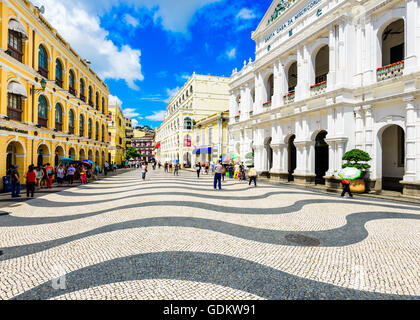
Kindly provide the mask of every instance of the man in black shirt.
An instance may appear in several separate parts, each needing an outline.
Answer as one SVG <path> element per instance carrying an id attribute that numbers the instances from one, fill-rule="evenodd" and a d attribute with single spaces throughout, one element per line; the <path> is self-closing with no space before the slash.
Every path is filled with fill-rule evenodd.
<path id="1" fill-rule="evenodd" d="M 18 166 L 16 165 L 11 168 L 11 176 L 12 192 L 11 196 L 14 198 L 18 197 L 22 197 L 19 195 L 21 188 L 19 174 L 17 168 L 18 170 Z"/>

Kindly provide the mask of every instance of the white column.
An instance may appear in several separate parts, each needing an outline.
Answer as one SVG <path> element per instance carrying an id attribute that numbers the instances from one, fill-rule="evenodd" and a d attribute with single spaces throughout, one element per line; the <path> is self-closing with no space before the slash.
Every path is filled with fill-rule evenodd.
<path id="1" fill-rule="evenodd" d="M 273 151 L 273 166 L 270 172 L 275 173 L 279 173 L 281 172 L 280 167 L 281 156 L 280 151 L 280 144 L 276 143 L 277 144 L 271 144 L 271 147 Z"/>
<path id="2" fill-rule="evenodd" d="M 364 53 L 364 66 L 363 73 L 364 71 L 363 84 L 368 85 L 373 83 L 375 74 L 374 71 L 378 67 L 377 64 L 378 59 L 377 54 L 377 40 L 374 33 L 373 27 L 373 23 L 371 17 L 367 16 L 365 20 L 365 38 L 364 40 L 366 49 Z"/>
<path id="3" fill-rule="evenodd" d="M 406 3 L 406 24 L 404 29 L 405 35 L 405 44 L 406 50 L 405 55 L 404 70 L 404 74 L 408 74 L 418 72 L 420 63 L 418 57 L 417 57 L 420 53 L 420 26 L 418 14 L 418 1 L 414 0 L 408 0 Z"/>
<path id="4" fill-rule="evenodd" d="M 309 96 L 310 91 L 309 88 L 309 80 L 308 51 L 306 45 L 301 46 L 303 47 L 298 48 L 297 53 L 297 66 L 298 82 L 296 87 L 295 96 L 295 101 L 299 100 L 304 99 Z"/>
<path id="5" fill-rule="evenodd" d="M 283 80 L 284 74 L 283 67 L 280 61 L 281 60 L 279 60 L 275 62 L 274 67 L 274 93 L 273 97 L 272 106 L 276 108 L 282 105 L 283 105 L 283 100 L 282 98 L 284 93 L 283 92 L 283 84 L 284 78 Z"/>
<path id="6" fill-rule="evenodd" d="M 256 171 L 260 173 L 263 171 L 262 159 L 263 155 L 263 148 L 265 148 L 261 145 L 256 145 L 255 147 L 254 162 Z"/>
<path id="7" fill-rule="evenodd" d="M 254 113 L 258 113 L 262 111 L 263 97 L 264 92 L 265 88 L 264 88 L 262 76 L 260 72 L 258 72 L 256 73 L 255 82 L 255 104 L 256 102 Z"/>
<path id="8" fill-rule="evenodd" d="M 234 123 L 234 120 L 237 113 L 236 114 L 237 110 L 236 96 L 234 91 L 232 91 L 230 95 L 230 102 L 229 115 L 229 119 L 230 119 L 229 123 Z"/>
<path id="9" fill-rule="evenodd" d="M 377 155 L 373 153 L 373 125 L 372 106 L 370 105 L 364 105 L 363 109 L 365 113 L 365 150 L 371 157 L 376 164 L 376 162 L 378 157 Z M 376 165 L 372 165 L 371 169 L 372 177 L 373 178 L 377 178 Z"/>
<path id="10" fill-rule="evenodd" d="M 335 140 L 332 139 L 332 140 L 325 139 L 329 146 L 328 150 L 329 152 L 329 158 L 328 156 L 329 163 L 328 170 L 325 175 L 328 176 L 333 176 L 335 171 L 337 167 L 336 150 L 336 144 Z"/>
<path id="11" fill-rule="evenodd" d="M 337 53 L 336 44 L 336 25 L 330 25 L 329 30 L 329 72 L 327 76 L 327 90 L 334 90 L 336 83 L 336 57 Z"/>
<path id="12" fill-rule="evenodd" d="M 416 158 L 416 132 L 417 112 L 414 97 L 410 97 L 403 99 L 406 104 L 406 153 L 405 174 L 403 180 L 406 181 L 416 181 L 416 163 L 420 159 Z"/>
<path id="13" fill-rule="evenodd" d="M 355 123 L 356 128 L 355 133 L 355 148 L 360 149 L 364 149 L 363 138 L 363 123 L 362 112 L 363 112 L 361 107 L 355 107 L 354 110 L 356 116 Z"/>

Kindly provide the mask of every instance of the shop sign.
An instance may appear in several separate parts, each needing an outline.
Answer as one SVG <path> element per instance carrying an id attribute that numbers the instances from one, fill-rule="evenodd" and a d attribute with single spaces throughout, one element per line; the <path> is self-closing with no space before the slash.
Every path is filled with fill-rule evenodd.
<path id="1" fill-rule="evenodd" d="M 3 126 L 2 127 L 1 125 L 0 130 L 19 133 L 26 134 L 28 134 L 28 131 L 22 130 L 15 128 L 11 128 Z"/>

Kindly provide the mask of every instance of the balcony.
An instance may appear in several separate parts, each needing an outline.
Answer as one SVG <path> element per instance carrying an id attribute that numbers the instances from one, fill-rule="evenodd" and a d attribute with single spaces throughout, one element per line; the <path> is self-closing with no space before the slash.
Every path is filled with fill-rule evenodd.
<path id="1" fill-rule="evenodd" d="M 252 109 L 250 112 L 249 110 L 249 116 L 252 117 L 254 112 L 253 111 Z"/>
<path id="2" fill-rule="evenodd" d="M 239 122 L 240 118 L 240 115 L 236 115 L 235 118 L 235 122 Z"/>
<path id="3" fill-rule="evenodd" d="M 292 92 L 291 92 L 283 96 L 284 102 L 284 104 L 289 104 L 294 102 L 295 98 L 295 91 L 294 91 Z"/>
<path id="4" fill-rule="evenodd" d="M 47 125 L 48 119 L 43 117 L 38 117 L 38 124 L 42 127 L 48 128 L 47 127 L 49 126 Z"/>
<path id="5" fill-rule="evenodd" d="M 74 134 L 75 130 L 74 132 L 74 127 L 70 126 L 69 127 L 69 134 Z"/>
<path id="6" fill-rule="evenodd" d="M 83 100 L 81 101 L 86 102 L 86 97 L 82 94 L 80 94 L 80 100 Z"/>
<path id="7" fill-rule="evenodd" d="M 63 80 L 59 79 L 56 79 L 55 81 L 56 85 L 62 88 L 63 86 Z"/>
<path id="8" fill-rule="evenodd" d="M 12 120 L 19 121 L 19 122 L 22 121 L 22 110 L 18 109 L 12 108 L 8 106 L 7 109 L 7 115 L 11 121 Z"/>
<path id="9" fill-rule="evenodd" d="M 268 102 L 263 103 L 263 108 L 270 108 L 272 105 L 272 101 L 268 101 Z"/>
<path id="10" fill-rule="evenodd" d="M 404 60 L 397 62 L 377 69 L 377 82 L 403 75 L 404 65 Z"/>
<path id="11" fill-rule="evenodd" d="M 56 130 L 61 132 L 62 130 L 63 125 L 62 124 L 61 122 L 56 122 L 55 126 Z"/>
<path id="12" fill-rule="evenodd" d="M 38 73 L 43 77 L 48 79 L 48 70 L 42 67 L 39 67 Z"/>
<path id="13" fill-rule="evenodd" d="M 77 91 L 73 88 L 70 87 L 69 89 L 69 93 L 75 96 L 77 96 Z"/>
<path id="14" fill-rule="evenodd" d="M 9 55 L 18 61 L 22 63 L 23 61 L 23 53 L 17 50 L 13 47 L 9 45 L 8 46 L 8 50 L 5 52 Z"/>
<path id="15" fill-rule="evenodd" d="M 327 85 L 327 81 L 323 81 L 323 82 L 318 83 L 311 86 L 310 88 L 311 96 L 317 96 L 322 94 L 326 92 Z"/>

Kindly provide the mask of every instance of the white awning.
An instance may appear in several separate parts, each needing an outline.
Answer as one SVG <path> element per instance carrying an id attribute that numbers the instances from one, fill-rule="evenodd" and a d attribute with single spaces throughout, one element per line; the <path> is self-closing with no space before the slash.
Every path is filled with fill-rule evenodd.
<path id="1" fill-rule="evenodd" d="M 7 91 L 9 93 L 22 96 L 25 98 L 27 98 L 27 93 L 25 88 L 24 87 L 24 86 L 17 82 L 15 82 L 13 81 L 9 83 Z"/>
<path id="2" fill-rule="evenodd" d="M 22 24 L 15 20 L 11 19 L 8 24 L 8 29 L 11 30 L 15 31 L 22 34 L 22 36 L 28 39 L 28 34 L 25 28 Z"/>

